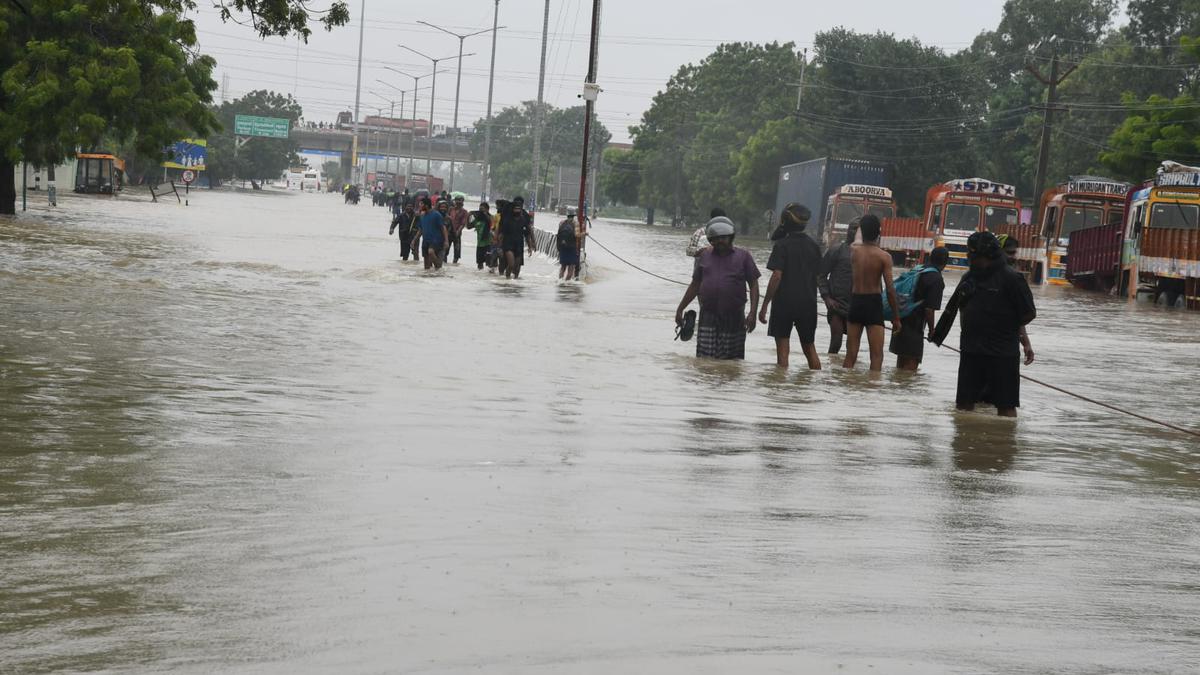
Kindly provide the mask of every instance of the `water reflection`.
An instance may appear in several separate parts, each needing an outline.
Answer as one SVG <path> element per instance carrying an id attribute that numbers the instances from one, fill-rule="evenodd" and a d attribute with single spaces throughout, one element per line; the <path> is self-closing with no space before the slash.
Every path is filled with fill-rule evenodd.
<path id="1" fill-rule="evenodd" d="M 954 432 L 951 448 L 954 464 L 959 471 L 975 471 L 993 473 L 1004 473 L 1011 468 L 1018 451 L 1017 438 L 1018 420 L 986 416 L 982 413 L 957 412 L 952 416 Z"/>

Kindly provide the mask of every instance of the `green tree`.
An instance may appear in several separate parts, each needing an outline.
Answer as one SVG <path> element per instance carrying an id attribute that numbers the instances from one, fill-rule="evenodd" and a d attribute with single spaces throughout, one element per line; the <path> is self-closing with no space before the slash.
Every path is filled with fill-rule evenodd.
<path id="1" fill-rule="evenodd" d="M 613 203 L 629 206 L 639 206 L 639 187 L 641 180 L 641 169 L 636 153 L 631 150 L 610 147 L 604 150 L 602 172 L 600 179 L 600 191 L 606 199 Z"/>
<path id="2" fill-rule="evenodd" d="M 105 141 L 117 143 L 132 142 L 140 155 L 163 157 L 163 149 L 182 137 L 207 135 L 218 123 L 209 106 L 216 85 L 210 77 L 215 61 L 198 53 L 194 24 L 183 13 L 196 7 L 192 0 L 43 0 L 20 2 L 0 2 L 0 213 L 15 212 L 14 165 L 25 160 L 39 166 L 54 166 L 81 149 L 90 149 Z M 246 16 L 260 35 L 284 35 L 295 32 L 307 37 L 310 14 L 302 0 L 217 0 L 227 19 Z M 316 17 L 329 28 L 349 19 L 344 2 L 336 2 Z"/>
<path id="3" fill-rule="evenodd" d="M 780 166 L 815 158 L 815 151 L 801 137 L 799 128 L 801 124 L 794 116 L 768 122 L 752 136 L 736 157 L 737 171 L 733 180 L 739 205 L 745 212 L 758 213 L 774 208 Z"/>
<path id="4" fill-rule="evenodd" d="M 340 161 L 336 160 L 330 160 L 323 163 L 321 169 L 322 176 L 331 184 L 339 187 L 347 181 L 345 170 Z"/>
<path id="5" fill-rule="evenodd" d="M 236 177 L 247 179 L 277 179 L 288 167 L 297 163 L 298 144 L 294 139 L 252 138 L 235 151 L 234 123 L 236 115 L 253 115 L 288 119 L 294 124 L 302 115 L 302 107 L 290 96 L 264 90 L 255 90 L 238 99 L 224 103 L 215 109 L 222 131 L 209 137 L 207 168 L 212 179 L 226 180 Z"/>

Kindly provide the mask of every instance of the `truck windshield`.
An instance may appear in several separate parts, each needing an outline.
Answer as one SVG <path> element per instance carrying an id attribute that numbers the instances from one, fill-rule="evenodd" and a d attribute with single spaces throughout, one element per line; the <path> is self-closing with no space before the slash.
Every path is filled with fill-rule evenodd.
<path id="1" fill-rule="evenodd" d="M 1096 227 L 1102 225 L 1102 213 L 1099 209 L 1074 207 L 1066 207 L 1063 212 L 1062 226 L 1058 235 L 1060 239 L 1067 239 L 1073 231 Z"/>
<path id="2" fill-rule="evenodd" d="M 973 232 L 978 230 L 980 215 L 980 206 L 974 205 L 952 203 L 947 206 L 944 221 L 944 231 Z"/>
<path id="3" fill-rule="evenodd" d="M 999 207 L 987 207 L 985 210 L 985 228 L 989 230 L 1002 225 L 1014 225 L 1018 224 L 1018 213 L 1016 209 Z"/>
<path id="4" fill-rule="evenodd" d="M 860 203 L 852 203 L 845 202 L 838 203 L 834 215 L 834 223 L 837 225 L 846 225 L 865 214 L 864 205 Z"/>
<path id="5" fill-rule="evenodd" d="M 895 215 L 892 206 L 878 205 L 871 205 L 869 208 L 869 213 L 877 217 L 882 220 L 886 218 L 891 218 Z"/>
<path id="6" fill-rule="evenodd" d="M 1175 229 L 1198 229 L 1198 207 L 1194 204 L 1186 204 L 1178 202 L 1160 202 L 1152 205 L 1150 228 Z"/>

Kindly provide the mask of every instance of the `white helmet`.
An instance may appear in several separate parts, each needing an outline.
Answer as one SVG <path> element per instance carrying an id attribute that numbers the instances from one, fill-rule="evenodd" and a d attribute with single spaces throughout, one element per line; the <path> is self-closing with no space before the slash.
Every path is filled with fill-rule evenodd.
<path id="1" fill-rule="evenodd" d="M 728 217 L 719 216 L 710 220 L 706 227 L 706 237 L 711 240 L 716 237 L 729 236 L 734 236 L 736 229 L 733 223 Z"/>

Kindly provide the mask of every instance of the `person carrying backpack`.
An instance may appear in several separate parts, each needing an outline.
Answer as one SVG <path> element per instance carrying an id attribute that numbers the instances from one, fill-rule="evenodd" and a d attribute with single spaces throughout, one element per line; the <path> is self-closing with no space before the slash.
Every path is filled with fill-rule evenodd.
<path id="1" fill-rule="evenodd" d="M 578 224 L 576 220 L 576 209 L 570 206 L 567 210 L 567 218 L 560 224 L 557 234 L 557 245 L 559 254 L 560 268 L 559 278 L 563 280 L 578 279 L 580 261 Z"/>
<path id="2" fill-rule="evenodd" d="M 901 275 L 894 284 L 900 304 L 902 330 L 891 337 L 889 351 L 897 356 L 897 368 L 901 370 L 916 371 L 922 361 L 925 338 L 933 333 L 937 311 L 941 309 L 945 284 L 942 273 L 948 261 L 948 249 L 939 246 L 930 253 L 928 265 L 915 267 Z"/>

